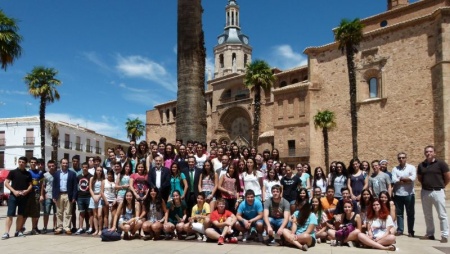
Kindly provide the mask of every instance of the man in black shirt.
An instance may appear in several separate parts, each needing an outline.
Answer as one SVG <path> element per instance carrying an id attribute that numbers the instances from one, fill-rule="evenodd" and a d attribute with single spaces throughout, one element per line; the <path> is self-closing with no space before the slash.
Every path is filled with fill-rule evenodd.
<path id="1" fill-rule="evenodd" d="M 424 152 L 426 158 L 423 162 L 419 164 L 417 174 L 418 179 L 422 186 L 421 194 L 422 206 L 424 214 L 426 226 L 426 235 L 420 238 L 426 240 L 435 240 L 434 233 L 435 229 L 434 226 L 432 208 L 434 204 L 440 221 L 441 237 L 441 243 L 448 243 L 449 225 L 446 208 L 445 207 L 445 193 L 444 188 L 450 181 L 450 174 L 448 165 L 444 161 L 438 160 L 437 161 L 434 147 L 429 145 L 425 147 Z"/>
<path id="2" fill-rule="evenodd" d="M 8 201 L 8 206 L 7 217 L 5 223 L 5 232 L 2 238 L 4 240 L 9 238 L 9 233 L 17 207 L 16 232 L 15 236 L 24 236 L 22 229 L 24 222 L 23 214 L 27 203 L 28 195 L 32 190 L 32 181 L 31 174 L 26 170 L 27 158 L 25 157 L 20 157 L 18 161 L 19 165 L 17 169 L 10 171 L 5 182 L 5 186 L 11 191 L 11 194 Z"/>

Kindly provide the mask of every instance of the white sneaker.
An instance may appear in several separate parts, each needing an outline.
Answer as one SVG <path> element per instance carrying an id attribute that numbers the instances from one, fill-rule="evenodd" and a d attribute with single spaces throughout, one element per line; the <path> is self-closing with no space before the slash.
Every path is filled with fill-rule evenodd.
<path id="1" fill-rule="evenodd" d="M 248 237 L 248 232 L 245 232 L 243 235 L 242 242 L 246 242 Z"/>

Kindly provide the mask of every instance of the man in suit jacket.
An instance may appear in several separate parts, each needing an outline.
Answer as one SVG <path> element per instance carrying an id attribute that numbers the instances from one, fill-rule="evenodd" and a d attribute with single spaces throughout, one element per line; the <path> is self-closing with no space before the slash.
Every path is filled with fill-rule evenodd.
<path id="1" fill-rule="evenodd" d="M 77 194 L 78 187 L 78 183 L 77 176 L 75 172 L 69 170 L 69 163 L 68 159 L 63 158 L 65 159 L 61 159 L 61 170 L 57 171 L 54 175 L 52 194 L 53 200 L 57 207 L 57 229 L 55 230 L 55 234 L 61 234 L 63 230 L 69 235 L 71 234 L 70 226 L 72 214 L 72 206 L 75 205 Z"/>
<path id="2" fill-rule="evenodd" d="M 197 201 L 196 201 L 198 193 L 199 193 L 198 186 L 199 180 L 202 170 L 203 169 L 200 169 L 196 168 L 196 160 L 194 156 L 189 156 L 188 159 L 188 168 L 183 169 L 182 172 L 185 176 L 188 184 L 188 188 L 187 192 L 185 196 L 185 200 L 187 204 L 188 207 L 187 212 L 188 217 L 190 217 L 191 213 L 192 207 L 196 205 Z"/>
<path id="3" fill-rule="evenodd" d="M 162 198 L 166 201 L 167 201 L 170 194 L 170 190 L 171 186 L 170 181 L 171 176 L 170 175 L 170 170 L 167 168 L 162 166 L 163 160 L 162 156 L 158 156 L 154 158 L 155 163 L 155 167 L 151 168 L 148 177 L 149 186 L 158 188 L 160 192 Z"/>
<path id="4" fill-rule="evenodd" d="M 221 176 L 226 174 L 227 170 L 228 170 L 229 162 L 229 157 L 227 155 L 223 155 L 221 159 L 222 167 L 216 170 L 216 173 L 219 178 L 219 180 Z"/>

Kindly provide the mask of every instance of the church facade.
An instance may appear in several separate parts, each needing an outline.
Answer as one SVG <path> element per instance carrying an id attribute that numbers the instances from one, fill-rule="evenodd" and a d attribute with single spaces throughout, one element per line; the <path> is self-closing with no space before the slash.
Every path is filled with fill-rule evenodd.
<path id="1" fill-rule="evenodd" d="M 410 163 L 416 164 L 423 159 L 423 148 L 429 144 L 434 144 L 439 158 L 447 160 L 450 156 L 449 138 L 450 130 L 449 98 L 450 88 L 450 0 L 424 0 L 412 3 L 407 0 L 387 0 L 387 12 L 360 20 L 365 24 L 363 40 L 355 57 L 357 73 L 358 134 L 359 158 L 363 160 L 386 159 L 393 162 L 390 166 L 395 166 L 397 152 L 403 151 L 408 154 Z M 339 50 L 336 41 L 325 45 L 307 48 L 304 52 L 308 57 L 308 64 L 288 70 L 273 69 L 277 79 L 273 87 L 262 94 L 261 123 L 258 150 L 275 148 L 279 149 L 282 160 L 290 162 L 309 162 L 314 166 L 324 166 L 323 141 L 322 132 L 314 127 L 313 118 L 317 112 L 327 109 L 335 112 L 337 127 L 329 133 L 330 149 L 330 159 L 348 161 L 352 153 L 348 77 L 345 55 Z M 253 106 L 253 91 L 246 88 L 243 83 L 246 64 L 252 61 L 252 50 L 247 36 L 241 32 L 239 21 L 239 7 L 235 1 L 229 0 L 226 9 L 226 26 L 214 49 L 215 66 L 213 79 L 207 82 L 206 98 L 207 102 L 207 139 L 235 141 L 241 144 L 250 144 Z M 176 101 L 170 101 L 147 111 L 147 140 L 157 140 L 163 135 L 170 142 L 175 142 L 176 110 Z"/>

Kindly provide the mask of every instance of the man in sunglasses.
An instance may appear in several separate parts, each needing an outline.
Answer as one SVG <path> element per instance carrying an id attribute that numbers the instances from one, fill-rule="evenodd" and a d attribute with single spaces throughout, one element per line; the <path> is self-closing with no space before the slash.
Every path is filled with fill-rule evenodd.
<path id="1" fill-rule="evenodd" d="M 415 216 L 414 218 L 415 210 L 415 205 L 414 182 L 416 178 L 416 167 L 410 164 L 406 163 L 407 159 L 407 156 L 405 152 L 399 152 L 397 157 L 399 164 L 392 169 L 393 194 L 394 194 L 393 200 L 395 204 L 396 209 L 397 221 L 397 230 L 396 235 L 398 236 L 403 234 L 404 228 L 404 210 L 406 209 L 407 222 L 408 228 L 408 237 L 414 237 L 414 226 Z"/>

